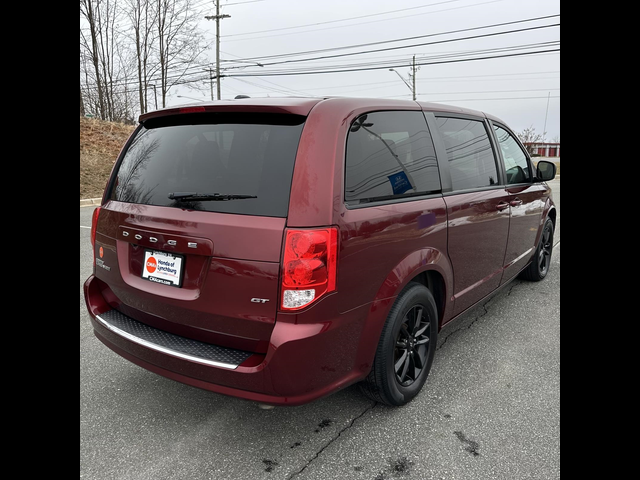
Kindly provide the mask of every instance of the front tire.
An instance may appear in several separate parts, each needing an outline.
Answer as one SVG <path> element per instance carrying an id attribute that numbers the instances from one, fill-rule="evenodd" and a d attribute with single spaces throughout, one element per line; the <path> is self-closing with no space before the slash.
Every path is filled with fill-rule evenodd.
<path id="1" fill-rule="evenodd" d="M 540 281 L 544 279 L 548 273 L 551 263 L 551 258 L 553 247 L 553 240 L 554 228 L 553 221 L 548 217 L 545 222 L 539 244 L 534 255 L 532 262 L 519 275 L 521 279 L 532 281 Z"/>
<path id="2" fill-rule="evenodd" d="M 437 343 L 438 325 L 437 308 L 432 293 L 423 285 L 412 281 L 400 294 L 392 307 L 382 331 L 371 372 L 361 385 L 361 390 L 371 399 L 392 406 L 404 405 L 413 399 L 421 390 L 426 380 L 432 364 Z"/>

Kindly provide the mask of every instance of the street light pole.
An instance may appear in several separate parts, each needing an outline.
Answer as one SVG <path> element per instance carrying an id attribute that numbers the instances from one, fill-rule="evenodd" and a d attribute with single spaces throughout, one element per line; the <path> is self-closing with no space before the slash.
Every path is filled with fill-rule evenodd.
<path id="1" fill-rule="evenodd" d="M 392 68 L 390 68 L 389 71 L 391 71 L 395 72 L 413 93 L 413 100 L 415 100 L 416 99 L 415 94 L 415 81 L 413 87 L 401 76 L 399 72 Z"/>
<path id="2" fill-rule="evenodd" d="M 216 16 L 205 16 L 205 19 L 210 20 L 216 20 L 216 79 L 217 99 L 220 100 L 221 98 L 220 73 L 220 27 L 219 20 L 222 18 L 230 18 L 230 15 L 225 14 L 221 15 L 219 11 L 220 4 L 220 0 L 215 2 L 216 8 Z"/>

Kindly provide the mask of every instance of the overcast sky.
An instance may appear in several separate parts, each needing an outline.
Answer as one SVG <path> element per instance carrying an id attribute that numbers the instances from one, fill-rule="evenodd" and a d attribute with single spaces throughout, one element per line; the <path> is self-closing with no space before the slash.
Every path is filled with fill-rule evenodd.
<path id="1" fill-rule="evenodd" d="M 226 66 L 222 75 L 277 73 L 308 70 L 320 67 L 324 70 L 383 67 L 364 71 L 298 75 L 228 77 L 222 78 L 221 93 L 224 100 L 243 93 L 253 97 L 297 95 L 320 96 L 328 95 L 411 99 L 411 89 L 388 67 L 393 66 L 409 84 L 410 61 L 415 54 L 417 63 L 439 62 L 490 56 L 505 56 L 505 58 L 422 65 L 417 72 L 417 99 L 466 107 L 491 113 L 505 121 L 517 132 L 532 125 L 541 134 L 546 120 L 547 142 L 560 135 L 560 26 L 550 26 L 560 23 L 560 16 L 481 29 L 475 28 L 560 14 L 560 0 L 404 0 L 393 2 L 378 0 L 221 0 L 221 13 L 231 17 L 221 20 L 221 65 Z M 173 87 L 168 98 L 168 106 L 190 103 L 195 99 L 210 100 L 210 91 Z M 309 61 L 269 64 L 279 62 L 389 48 L 395 49 Z M 210 40 L 215 39 L 215 22 L 203 19 L 200 26 Z M 486 37 L 397 49 L 396 47 L 481 35 Z M 265 58 L 290 53 L 308 52 L 326 49 L 334 50 L 285 57 Z M 215 14 L 214 2 L 194 0 L 197 6 L 211 5 L 209 16 Z M 233 62 L 239 59 L 250 59 L 265 66 Z M 530 30 L 490 36 L 485 35 L 520 29 Z M 208 54 L 211 62 L 215 62 L 215 45 Z M 363 44 L 374 44 L 348 49 L 336 48 Z M 444 35 L 432 35 L 466 29 L 475 29 Z M 528 52 L 556 50 L 530 55 L 519 55 Z M 401 42 L 387 41 L 422 36 Z"/>

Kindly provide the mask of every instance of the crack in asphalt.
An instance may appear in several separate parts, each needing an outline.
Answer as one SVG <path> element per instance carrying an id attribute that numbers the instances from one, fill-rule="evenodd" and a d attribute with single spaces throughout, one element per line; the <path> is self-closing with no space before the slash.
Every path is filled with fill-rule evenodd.
<path id="1" fill-rule="evenodd" d="M 290 480 L 299 475 L 314 461 L 318 458 L 320 454 L 336 440 L 340 437 L 343 432 L 351 428 L 357 420 L 373 409 L 379 402 L 375 402 L 369 406 L 361 413 L 352 419 L 347 426 L 342 429 L 332 438 L 311 458 L 307 462 L 301 469 L 289 476 L 287 480 Z M 459 439 L 464 442 L 469 443 L 467 450 L 475 455 L 480 455 L 477 452 L 477 442 L 469 441 L 459 432 L 455 432 Z M 489 313 L 487 307 L 488 304 L 495 299 L 491 298 L 482 305 L 484 312 L 477 316 L 466 328 L 469 329 L 480 319 Z M 437 350 L 441 349 L 452 335 L 464 329 L 465 327 L 462 326 L 447 335 L 442 343 L 435 349 Z M 524 282 L 515 282 L 508 291 L 507 296 L 511 294 L 513 289 L 517 286 L 522 284 Z M 556 247 L 561 242 L 559 241 L 553 246 Z"/>
<path id="2" fill-rule="evenodd" d="M 490 299 L 482 305 L 484 312 L 476 317 L 466 328 L 467 329 L 471 328 L 479 319 L 483 317 L 488 313 L 488 309 L 485 307 L 494 299 Z M 463 325 L 447 335 L 441 344 L 436 349 L 436 351 L 442 348 L 448 340 L 449 337 L 456 333 L 465 328 Z"/>
<path id="3" fill-rule="evenodd" d="M 517 286 L 522 284 L 523 283 L 522 281 L 518 282 L 519 281 L 514 281 L 510 288 L 509 289 L 507 293 L 507 296 L 510 296 L 512 292 L 513 289 Z"/>
<path id="4" fill-rule="evenodd" d="M 293 473 L 287 480 L 290 480 L 299 475 L 316 459 L 318 458 L 320 454 L 336 440 L 340 437 L 343 432 L 351 428 L 357 420 L 370 411 L 379 403 L 375 402 L 369 406 L 362 412 L 351 420 L 348 425 L 343 428 L 332 438 L 310 459 L 307 462 L 299 471 Z"/>
<path id="5" fill-rule="evenodd" d="M 481 318 L 485 316 L 488 312 L 486 306 L 495 298 L 491 298 L 486 302 L 482 306 L 484 312 L 475 318 L 466 328 L 468 329 Z M 449 338 L 451 336 L 466 327 L 462 326 L 451 332 L 445 337 L 443 341 L 436 349 L 436 351 L 442 348 Z M 513 289 L 517 286 L 521 285 L 524 281 L 514 281 L 510 287 L 506 295 L 507 296 L 511 295 Z M 554 244 L 554 248 L 560 244 L 560 239 L 558 242 Z"/>

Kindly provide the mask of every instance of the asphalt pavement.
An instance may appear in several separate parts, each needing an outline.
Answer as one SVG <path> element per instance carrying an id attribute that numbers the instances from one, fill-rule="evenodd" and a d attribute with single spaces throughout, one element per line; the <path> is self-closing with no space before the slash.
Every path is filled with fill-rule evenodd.
<path id="1" fill-rule="evenodd" d="M 560 180 L 551 181 L 558 212 L 551 269 L 545 281 L 534 283 L 515 280 L 489 300 L 441 331 L 432 371 L 423 390 L 415 400 L 402 408 L 391 408 L 369 401 L 354 386 L 307 405 L 262 410 L 256 404 L 190 387 L 148 372 L 116 355 L 95 338 L 84 302 L 82 285 L 92 270 L 89 226 L 94 206 L 80 208 L 80 478 L 89 479 L 141 480 L 146 479 L 361 479 L 374 480 L 407 479 L 558 479 L 560 470 Z"/>

